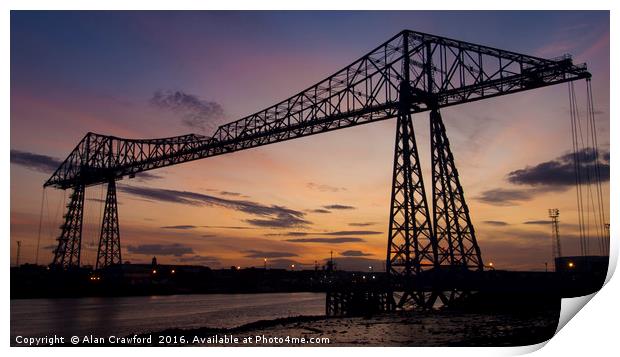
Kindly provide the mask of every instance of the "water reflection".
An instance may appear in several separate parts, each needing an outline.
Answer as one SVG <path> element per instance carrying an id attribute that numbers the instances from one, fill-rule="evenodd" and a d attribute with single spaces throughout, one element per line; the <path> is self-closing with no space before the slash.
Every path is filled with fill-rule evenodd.
<path id="1" fill-rule="evenodd" d="M 53 334 L 61 336 L 86 335 L 106 336 L 111 335 L 126 335 L 137 332 L 156 331 L 169 328 L 232 327 L 255 321 L 302 315 L 324 315 L 325 295 L 320 293 L 280 293 L 278 294 L 233 294 L 187 295 L 140 297 L 124 297 L 110 298 L 106 297 L 63 299 L 37 299 L 11 300 L 11 336 L 43 336 Z"/>

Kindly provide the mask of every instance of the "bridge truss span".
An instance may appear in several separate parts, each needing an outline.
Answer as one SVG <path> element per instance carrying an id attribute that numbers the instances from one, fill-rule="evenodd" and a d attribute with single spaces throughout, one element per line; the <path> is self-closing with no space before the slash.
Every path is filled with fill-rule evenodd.
<path id="1" fill-rule="evenodd" d="M 439 108 L 590 77 L 584 65 L 574 65 L 569 57 L 552 60 L 544 59 L 412 31 L 404 30 L 353 63 L 311 87 L 266 109 L 219 127 L 211 137 L 192 134 L 169 138 L 135 140 L 88 133 L 44 185 L 65 189 L 75 187 L 79 181 L 87 185 L 106 183 L 109 176 L 120 177 L 158 168 L 324 132 L 392 118 L 398 116 L 401 81 L 408 77 L 412 103 L 408 110 L 412 114 L 429 110 L 429 101 Z"/>

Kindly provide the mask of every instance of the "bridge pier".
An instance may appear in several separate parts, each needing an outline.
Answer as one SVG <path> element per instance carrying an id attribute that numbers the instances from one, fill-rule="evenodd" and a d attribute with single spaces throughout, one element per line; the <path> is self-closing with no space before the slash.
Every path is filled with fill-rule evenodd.
<path id="1" fill-rule="evenodd" d="M 99 242 L 96 265 L 95 269 L 101 269 L 114 264 L 122 264 L 121 254 L 120 235 L 118 216 L 118 211 L 116 189 L 115 179 L 111 178 L 108 183 L 108 187 L 107 192 Z"/>
<path id="2" fill-rule="evenodd" d="M 387 290 L 374 289 L 366 287 L 358 289 L 340 289 L 326 292 L 326 316 L 357 316 L 370 315 L 376 313 L 390 311 L 389 294 Z"/>
<path id="3" fill-rule="evenodd" d="M 80 266 L 81 243 L 83 219 L 84 199 L 85 187 L 82 183 L 74 187 L 70 200 L 67 206 L 67 212 L 64 216 L 64 222 L 61 227 L 61 234 L 58 239 L 58 245 L 54 252 L 54 258 L 52 264 L 53 267 L 64 269 L 75 268 Z"/>
<path id="4" fill-rule="evenodd" d="M 388 243 L 387 268 L 391 291 L 387 300 L 388 310 L 397 309 L 431 309 L 437 301 L 446 306 L 452 305 L 458 297 L 469 295 L 467 290 L 455 290 L 453 286 L 441 287 L 433 279 L 440 279 L 444 271 L 483 271 L 483 263 L 456 166 L 444 125 L 436 103 L 430 93 L 415 93 L 408 82 L 402 81 L 400 91 L 400 105 L 397 126 Z M 412 120 L 409 111 L 416 101 L 423 101 L 430 109 L 431 158 L 432 164 L 432 198 L 433 220 L 431 224 Z M 422 274 L 432 278 L 421 286 L 419 278 Z"/>
<path id="5" fill-rule="evenodd" d="M 436 107 L 430 110 L 431 155 L 432 171 L 433 220 L 434 234 L 438 248 L 438 265 L 456 267 L 481 271 L 484 269 L 480 251 L 460 180 L 441 115 Z"/>
<path id="6" fill-rule="evenodd" d="M 433 267 L 437 256 L 435 239 L 433 235 L 419 157 L 410 110 L 412 103 L 412 90 L 409 82 L 405 79 L 400 85 L 400 105 L 397 123 L 390 211 L 390 218 L 388 232 L 387 261 L 386 271 L 393 285 L 398 284 L 407 288 L 397 299 L 395 296 L 389 297 L 390 305 L 401 306 L 412 303 L 417 305 L 421 303 L 417 298 L 412 286 L 405 283 L 411 280 L 425 268 Z"/>
<path id="7" fill-rule="evenodd" d="M 80 266 L 82 231 L 84 211 L 85 185 L 81 184 L 75 186 L 71 195 L 70 201 L 67 205 L 67 211 L 64 217 L 64 222 L 61 227 L 61 234 L 57 239 L 58 245 L 54 252 L 54 258 L 51 266 L 57 268 L 64 269 L 79 268 Z M 109 179 L 104 211 L 102 221 L 96 264 L 96 269 L 100 269 L 115 264 L 122 264 L 121 256 L 120 233 L 118 219 L 118 210 L 115 179 Z"/>

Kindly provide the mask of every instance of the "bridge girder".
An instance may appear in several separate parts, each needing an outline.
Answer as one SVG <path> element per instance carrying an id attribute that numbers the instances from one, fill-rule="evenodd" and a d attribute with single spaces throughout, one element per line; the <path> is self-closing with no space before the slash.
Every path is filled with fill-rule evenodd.
<path id="1" fill-rule="evenodd" d="M 429 110 L 429 99 L 440 108 L 591 77 L 584 65 L 574 65 L 569 56 L 558 59 L 545 59 L 414 31 L 404 30 L 351 64 L 316 84 L 266 109 L 219 127 L 211 137 L 192 134 L 170 138 L 138 140 L 88 133 L 44 185 L 65 189 L 81 185 L 104 184 L 112 177 L 132 176 L 140 172 L 292 139 L 397 117 L 399 112 L 400 84 L 406 77 L 413 91 L 410 115 Z M 405 62 L 409 63 L 407 73 L 403 70 Z"/>

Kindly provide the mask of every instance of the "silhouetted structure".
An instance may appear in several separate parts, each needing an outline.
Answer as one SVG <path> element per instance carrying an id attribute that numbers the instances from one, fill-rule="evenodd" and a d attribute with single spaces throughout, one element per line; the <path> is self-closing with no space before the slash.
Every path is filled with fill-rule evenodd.
<path id="1" fill-rule="evenodd" d="M 549 217 L 551 218 L 552 230 L 552 252 L 554 261 L 557 262 L 557 258 L 562 256 L 560 240 L 559 229 L 559 209 L 549 209 Z M 557 271 L 557 264 L 554 269 Z"/>
<path id="2" fill-rule="evenodd" d="M 96 270 L 86 267 L 81 267 L 63 271 L 47 267 L 28 264 L 11 268 L 11 298 L 66 297 L 105 296 L 126 296 L 149 295 L 225 293 L 263 293 L 286 292 L 324 292 L 336 281 L 349 281 L 355 278 L 355 272 L 340 271 L 333 273 L 320 270 L 293 270 L 271 268 L 211 269 L 205 266 L 156 264 L 126 264 L 117 264 Z"/>
<path id="3" fill-rule="evenodd" d="M 193 134 L 169 138 L 138 140 L 88 133 L 44 185 L 73 190 L 53 264 L 63 268 L 79 267 L 84 191 L 86 186 L 108 183 L 108 197 L 100 244 L 101 255 L 108 258 L 100 266 L 120 263 L 120 250 L 109 252 L 120 247 L 116 198 L 113 181 L 150 170 L 292 139 L 397 117 L 397 122 L 386 269 L 390 278 L 388 296 L 384 298 L 390 309 L 412 306 L 427 308 L 434 305 L 436 300 L 448 305 L 467 293 L 470 287 L 443 283 L 456 281 L 452 278 L 483 270 L 483 262 L 440 110 L 446 107 L 576 80 L 591 78 L 584 65 L 574 65 L 570 57 L 546 59 L 413 31 L 404 30 L 348 66 L 313 86 L 264 110 L 219 127 L 211 138 Z M 432 218 L 426 195 L 411 115 L 430 110 L 432 166 Z"/>
<path id="4" fill-rule="evenodd" d="M 121 264 L 120 228 L 119 228 L 116 192 L 116 184 L 114 179 L 111 179 L 108 184 L 108 188 L 106 198 L 100 239 L 97 256 L 96 269 L 103 268 L 116 264 Z"/>

